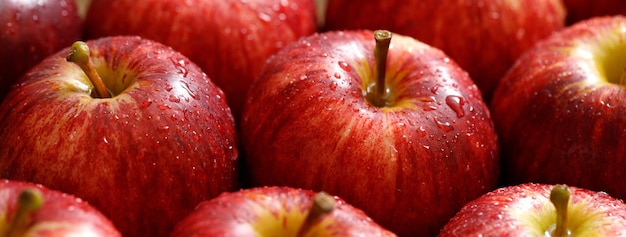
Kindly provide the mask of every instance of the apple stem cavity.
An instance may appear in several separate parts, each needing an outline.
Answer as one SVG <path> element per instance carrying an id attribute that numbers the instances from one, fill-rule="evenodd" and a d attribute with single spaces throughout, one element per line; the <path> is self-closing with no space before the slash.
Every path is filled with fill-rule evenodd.
<path id="1" fill-rule="evenodd" d="M 322 217 L 331 212 L 335 209 L 335 199 L 330 195 L 324 192 L 318 192 L 313 198 L 313 203 L 302 226 L 300 228 L 297 234 L 297 237 L 301 237 L 305 236 L 312 228 L 316 224 L 321 221 Z"/>
<path id="2" fill-rule="evenodd" d="M 376 79 L 373 86 L 367 88 L 373 88 L 373 90 L 368 90 L 367 95 L 368 101 L 373 105 L 379 107 L 383 107 L 388 106 L 387 93 L 387 88 L 385 84 L 386 71 L 387 61 L 387 57 L 392 36 L 392 32 L 385 30 L 377 30 L 374 32 L 374 36 L 376 43 L 374 51 L 374 58 L 376 66 Z"/>
<path id="3" fill-rule="evenodd" d="M 556 226 L 552 233 L 552 237 L 565 237 L 569 236 L 569 231 L 567 227 L 567 218 L 568 208 L 570 197 L 570 193 L 568 189 L 567 185 L 555 185 L 551 191 L 550 196 L 550 200 L 555 207 L 556 211 Z"/>
<path id="4" fill-rule="evenodd" d="M 95 68 L 91 60 L 90 55 L 90 51 L 88 45 L 84 42 L 78 41 L 72 44 L 69 54 L 66 59 L 68 62 L 72 62 L 80 67 L 84 72 L 87 76 L 94 87 L 95 91 L 95 97 L 100 98 L 111 98 L 112 96 L 108 90 L 102 79 Z"/>
<path id="5" fill-rule="evenodd" d="M 15 215 L 9 223 L 8 229 L 4 236 L 9 237 L 13 237 L 24 236 L 29 224 L 31 215 L 34 212 L 38 210 L 42 207 L 44 202 L 42 193 L 36 189 L 24 189 L 20 194 L 18 198 L 18 204 L 17 211 Z"/>

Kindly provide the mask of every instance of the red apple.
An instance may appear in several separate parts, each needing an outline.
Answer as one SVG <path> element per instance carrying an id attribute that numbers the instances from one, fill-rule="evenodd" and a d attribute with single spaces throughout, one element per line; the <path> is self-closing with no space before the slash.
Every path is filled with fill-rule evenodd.
<path id="1" fill-rule="evenodd" d="M 235 118 L 238 119 L 250 84 L 258 74 L 267 57 L 276 52 L 285 45 L 303 36 L 309 35 L 317 31 L 314 4 L 312 0 L 229 0 L 207 1 L 155 0 L 138 1 L 134 0 L 92 0 L 86 21 L 86 35 L 91 38 L 109 35 L 132 34 L 155 40 L 167 44 L 185 55 L 201 67 L 218 86 L 224 91 Z"/>
<path id="2" fill-rule="evenodd" d="M 40 0 L 36 1 L 2 0 L 0 4 L 0 101 L 8 92 L 10 87 L 29 69 L 48 56 L 70 45 L 82 36 L 82 23 L 79 17 L 74 0 Z"/>
<path id="3" fill-rule="evenodd" d="M 596 192 L 585 189 L 560 185 L 538 184 L 530 183 L 504 187 L 491 192 L 466 204 L 450 221 L 442 230 L 439 237 L 472 236 L 546 236 L 550 237 L 581 236 L 601 236 L 605 237 L 624 236 L 626 229 L 626 205 L 620 200 L 614 198 L 603 192 Z"/>
<path id="4" fill-rule="evenodd" d="M 555 30 L 563 27 L 566 14 L 561 0 L 542 0 L 532 1 L 510 0 L 408 0 L 388 0 L 384 1 L 370 0 L 361 1 L 345 0 L 328 1 L 326 20 L 326 30 L 349 29 L 386 29 L 410 36 L 442 50 L 468 72 L 481 91 L 486 101 L 490 100 L 493 91 L 502 77 L 522 52 L 529 48 L 537 41 L 546 37 Z"/>
<path id="5" fill-rule="evenodd" d="M 588 19 L 593 17 L 600 16 L 626 14 L 626 1 L 620 0 L 562 0 L 565 6 L 567 11 L 567 16 L 566 20 L 567 24 L 572 24 L 582 20 Z"/>
<path id="6" fill-rule="evenodd" d="M 510 184 L 530 182 L 553 183 L 561 183 L 598 191 L 606 191 L 611 195 L 621 199 L 626 198 L 626 174 L 623 169 L 626 165 L 626 147 L 622 143 L 626 138 L 626 83 L 624 71 L 626 66 L 626 21 L 625 17 L 607 17 L 583 21 L 553 35 L 523 55 L 504 78 L 495 93 L 491 106 L 494 121 L 501 145 L 504 180 Z M 567 175 L 554 170 L 567 170 Z"/>
<path id="7" fill-rule="evenodd" d="M 234 121 L 221 90 L 190 60 L 171 48 L 155 42 L 137 37 L 121 36 L 89 41 L 85 44 L 80 42 L 49 57 L 26 74 L 0 106 L 0 177 L 36 182 L 57 190 L 77 195 L 98 208 L 111 219 L 125 236 L 166 236 L 172 229 L 175 223 L 195 207 L 198 202 L 238 188 L 237 173 L 238 152 Z"/>
<path id="8" fill-rule="evenodd" d="M 27 236 L 31 237 L 48 236 L 82 236 L 105 237 L 120 237 L 121 235 L 109 220 L 95 208 L 82 200 L 74 196 L 31 183 L 1 179 L 0 184 L 0 226 L 0 236 L 9 237 L 16 237 Z"/>
<path id="9" fill-rule="evenodd" d="M 224 193 L 214 199 L 200 203 L 195 210 L 179 223 L 170 237 L 197 236 L 281 236 L 285 237 L 312 236 L 396 236 L 374 222 L 363 212 L 338 197 L 334 197 L 322 192 L 316 194 L 312 191 L 286 187 L 258 187 L 230 193 Z"/>
<path id="10" fill-rule="evenodd" d="M 372 31 L 333 31 L 306 37 L 284 48 L 270 59 L 251 88 L 241 121 L 241 138 L 246 154 L 245 163 L 254 185 L 283 185 L 333 193 L 365 212 L 383 226 L 401 236 L 433 236 L 462 205 L 496 187 L 498 172 L 497 139 L 488 109 L 467 73 L 441 51 L 406 36 L 397 35 L 389 42 L 390 32 L 377 31 L 378 44 Z"/>

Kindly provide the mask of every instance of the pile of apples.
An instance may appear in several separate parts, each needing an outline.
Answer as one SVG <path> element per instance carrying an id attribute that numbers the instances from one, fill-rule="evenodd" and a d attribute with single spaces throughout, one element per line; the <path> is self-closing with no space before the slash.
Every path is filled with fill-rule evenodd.
<path id="1" fill-rule="evenodd" d="M 0 0 L 0 236 L 367 236 L 626 236 L 626 144 L 626 57 L 626 12 L 626 5 L 620 0 L 448 0 L 377 1 L 321 0 Z"/>

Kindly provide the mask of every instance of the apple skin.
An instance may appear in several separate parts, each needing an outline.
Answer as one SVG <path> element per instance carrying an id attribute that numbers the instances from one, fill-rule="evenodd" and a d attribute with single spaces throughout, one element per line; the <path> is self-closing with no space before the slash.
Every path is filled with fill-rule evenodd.
<path id="1" fill-rule="evenodd" d="M 613 15 L 622 15 L 626 14 L 626 2 L 621 0 L 562 0 L 567 10 L 567 16 L 566 21 L 568 25 L 570 25 L 582 20 L 588 19 L 593 17 Z"/>
<path id="2" fill-rule="evenodd" d="M 438 237 L 470 236 L 543 236 L 546 231 L 556 224 L 556 213 L 554 205 L 550 202 L 550 193 L 554 185 L 547 184 L 527 183 L 518 185 L 503 187 L 488 193 L 466 204 L 450 221 L 442 230 Z M 626 205 L 620 200 L 610 196 L 603 192 L 598 192 L 570 186 L 568 188 L 571 194 L 568 213 L 569 226 L 573 236 L 624 236 L 626 228 Z"/>
<path id="3" fill-rule="evenodd" d="M 444 1 L 436 0 L 389 0 L 385 1 L 369 0 L 360 1 L 346 0 L 334 0 L 328 2 L 325 24 L 327 30 L 362 29 L 385 29 L 412 37 L 442 50 L 466 70 L 482 92 L 486 102 L 490 101 L 492 93 L 502 77 L 519 56 L 537 41 L 548 36 L 552 32 L 564 26 L 566 13 L 560 0 L 523 1 L 517 0 L 491 0 L 487 1 L 449 0 Z"/>
<path id="4" fill-rule="evenodd" d="M 90 6 L 85 24 L 85 31 L 88 38 L 92 38 L 110 35 L 132 34 L 155 40 L 170 46 L 182 53 L 198 64 L 225 93 L 234 117 L 238 119 L 249 87 L 268 57 L 276 52 L 285 45 L 301 37 L 309 35 L 317 31 L 315 6 L 312 0 L 250 0 L 246 1 L 234 0 L 207 1 L 153 0 L 137 1 L 133 0 L 93 0 Z"/>
<path id="5" fill-rule="evenodd" d="M 539 43 L 522 56 L 503 79 L 496 91 L 490 106 L 500 141 L 503 181 L 508 184 L 531 182 L 548 183 L 561 183 L 598 191 L 605 191 L 611 195 L 621 199 L 626 198 L 626 174 L 620 167 L 626 166 L 626 148 L 622 144 L 626 137 L 626 92 L 622 86 L 611 81 L 618 81 L 626 65 L 626 60 L 619 50 L 626 49 L 626 17 L 605 17 L 592 19 L 578 23 L 553 35 L 549 38 Z"/>
<path id="6" fill-rule="evenodd" d="M 111 219 L 125 236 L 166 236 L 177 221 L 181 219 L 201 201 L 238 188 L 238 149 L 234 120 L 226 103 L 223 92 L 190 60 L 167 46 L 140 37 L 120 36 L 87 41 L 95 65 L 110 90 L 116 92 L 113 98 L 91 98 L 92 84 L 78 66 L 65 60 L 70 50 L 65 49 L 49 57 L 26 74 L 0 106 L 0 177 L 34 182 L 81 197 L 98 208 Z"/>
<path id="7" fill-rule="evenodd" d="M 363 94 L 367 86 L 374 78 L 374 36 L 372 31 L 335 31 L 312 35 L 291 44 L 270 58 L 257 80 L 251 87 L 241 122 L 240 135 L 246 156 L 243 169 L 248 170 L 252 184 L 256 186 L 288 186 L 333 193 L 365 212 L 378 223 L 400 236 L 434 236 L 445 223 L 467 202 L 495 188 L 498 177 L 498 148 L 496 134 L 487 108 L 476 86 L 465 72 L 441 51 L 407 37 L 396 34 L 392 39 L 387 62 L 387 81 L 397 104 L 381 108 L 370 105 Z"/>
<path id="8" fill-rule="evenodd" d="M 82 22 L 79 17 L 74 0 L 40 0 L 38 1 L 0 1 L 0 100 L 5 97 L 12 85 L 29 69 L 34 66 L 46 57 L 71 44 L 82 36 Z"/>
<path id="9" fill-rule="evenodd" d="M 295 236 L 306 217 L 312 205 L 312 199 L 316 193 L 312 191 L 287 187 L 277 187 L 258 187 L 241 190 L 237 192 L 224 193 L 215 198 L 201 203 L 184 219 L 178 223 L 170 237 L 198 236 Z M 339 197 L 334 196 L 335 202 L 334 210 L 317 221 L 310 231 L 318 234 L 310 236 L 386 236 L 391 237 L 396 235 L 378 225 L 362 211 L 350 205 Z"/>
<path id="10" fill-rule="evenodd" d="M 0 225 L 5 225 L 9 219 L 14 217 L 17 210 L 17 205 L 20 194 L 24 189 L 34 189 L 40 191 L 43 197 L 44 203 L 38 210 L 31 213 L 28 230 L 29 232 L 27 236 L 31 237 L 46 236 L 82 236 L 105 237 L 121 237 L 121 235 L 116 229 L 112 222 L 109 220 L 98 210 L 86 202 L 72 195 L 49 189 L 41 185 L 37 184 L 12 180 L 0 179 L 0 214 Z M 0 230 L 7 230 L 2 226 Z"/>

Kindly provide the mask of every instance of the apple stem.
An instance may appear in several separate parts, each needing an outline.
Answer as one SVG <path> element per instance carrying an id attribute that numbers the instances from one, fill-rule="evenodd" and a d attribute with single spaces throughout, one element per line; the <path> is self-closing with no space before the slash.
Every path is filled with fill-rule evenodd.
<path id="1" fill-rule="evenodd" d="M 376 43 L 374 51 L 374 58 L 376 66 L 376 79 L 374 87 L 374 94 L 369 97 L 373 99 L 369 101 L 374 105 L 378 107 L 383 107 L 387 105 L 386 96 L 386 87 L 385 82 L 387 61 L 387 57 L 392 36 L 392 32 L 385 30 L 376 30 L 374 33 Z"/>
<path id="2" fill-rule="evenodd" d="M 27 188 L 23 190 L 20 194 L 18 198 L 18 206 L 17 211 L 14 217 L 9 224 L 9 226 L 5 236 L 8 237 L 13 237 L 24 236 L 29 223 L 31 214 L 38 210 L 42 207 L 44 201 L 43 196 L 39 190 Z"/>
<path id="3" fill-rule="evenodd" d="M 556 226 L 553 233 L 552 237 L 564 237 L 569 236 L 569 231 L 567 227 L 567 215 L 570 196 L 570 193 L 568 189 L 567 185 L 555 185 L 551 191 L 550 196 L 550 200 L 555 207 L 556 211 Z"/>
<path id="4" fill-rule="evenodd" d="M 297 234 L 298 237 L 302 237 L 306 235 L 312 228 L 316 224 L 320 221 L 324 215 L 329 213 L 333 211 L 335 207 L 335 199 L 330 195 L 324 192 L 318 192 L 313 198 L 313 203 L 302 226 L 300 228 Z"/>
<path id="5" fill-rule="evenodd" d="M 79 66 L 84 72 L 87 76 L 94 87 L 97 98 L 111 98 L 112 96 L 108 90 L 102 79 L 95 68 L 91 60 L 90 55 L 90 51 L 88 46 L 85 42 L 77 41 L 71 46 L 71 50 L 69 54 L 66 59 L 68 62 L 72 62 Z"/>

